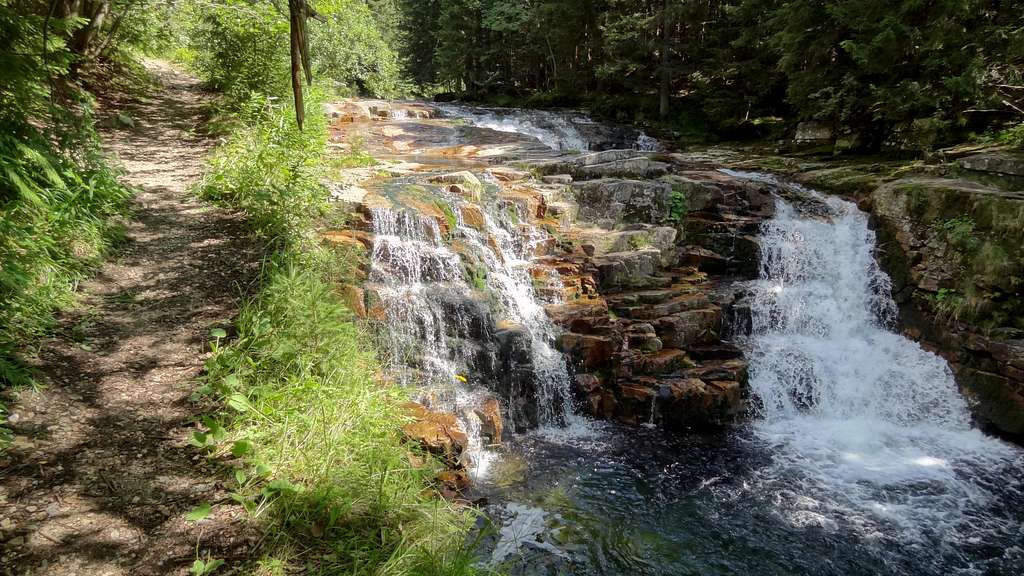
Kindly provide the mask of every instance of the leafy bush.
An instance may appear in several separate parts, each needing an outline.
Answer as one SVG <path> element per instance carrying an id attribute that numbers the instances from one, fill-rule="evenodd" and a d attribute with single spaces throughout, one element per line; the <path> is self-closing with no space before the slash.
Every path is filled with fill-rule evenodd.
<path id="1" fill-rule="evenodd" d="M 401 68 L 397 52 L 385 39 L 385 31 L 381 30 L 373 12 L 365 2 L 349 0 L 322 0 L 316 4 L 318 9 L 327 19 L 327 23 L 311 22 L 310 29 L 311 57 L 315 75 L 333 80 L 335 91 L 339 94 L 348 96 L 364 94 L 380 97 L 394 97 L 407 90 L 401 79 Z"/>
<path id="2" fill-rule="evenodd" d="M 274 4 L 258 0 L 216 0 L 212 2 L 189 0 L 179 8 L 178 17 L 183 23 L 181 35 L 188 43 L 188 50 L 179 50 L 174 54 L 191 67 L 214 88 L 223 94 L 229 105 L 242 109 L 255 94 L 283 97 L 289 93 L 289 25 L 286 11 L 277 9 Z M 372 11 L 364 2 L 348 0 L 321 0 L 316 7 L 327 22 L 309 21 L 310 49 L 314 76 L 331 81 L 336 94 L 347 96 L 358 95 L 393 97 L 403 90 L 397 52 L 386 42 Z"/>
<path id="3" fill-rule="evenodd" d="M 43 17 L 6 3 L 0 6 L 0 382 L 27 384 L 31 377 L 15 356 L 46 333 L 53 323 L 53 311 L 72 303 L 74 288 L 118 236 L 117 217 L 125 211 L 130 191 L 116 181 L 116 172 L 107 165 L 100 154 L 91 116 L 91 97 L 66 79 L 73 58 L 61 40 L 74 23 L 60 20 L 50 21 L 44 58 L 42 26 Z"/>
<path id="4" fill-rule="evenodd" d="M 208 172 L 200 184 L 199 193 L 203 198 L 244 211 L 247 219 L 259 236 L 273 240 L 294 240 L 304 233 L 310 221 L 322 213 L 327 199 L 320 181 L 324 171 L 323 160 L 327 137 L 325 116 L 319 111 L 320 95 L 316 90 L 307 101 L 307 123 L 303 131 L 297 127 L 291 107 L 265 103 L 260 110 L 260 100 L 250 102 L 250 109 L 258 110 L 247 115 L 248 119 L 211 158 Z"/>
<path id="5" fill-rule="evenodd" d="M 191 49 L 189 65 L 213 88 L 222 93 L 229 103 L 239 106 L 249 104 L 253 94 L 281 96 L 287 93 L 289 85 L 289 26 L 285 15 L 270 2 L 242 0 L 219 0 L 212 2 L 187 2 L 182 9 Z"/>

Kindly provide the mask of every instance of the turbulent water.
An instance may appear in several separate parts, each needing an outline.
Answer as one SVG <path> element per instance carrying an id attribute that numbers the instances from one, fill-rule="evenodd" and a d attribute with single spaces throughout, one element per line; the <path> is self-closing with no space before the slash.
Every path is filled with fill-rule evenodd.
<path id="1" fill-rule="evenodd" d="M 514 574 L 971 574 L 1024 574 L 1024 453 L 1018 448 L 987 436 L 971 426 L 968 408 L 945 361 L 891 330 L 896 311 L 889 280 L 874 259 L 875 240 L 865 214 L 848 202 L 794 186 L 790 191 L 805 198 L 799 209 L 782 200 L 762 232 L 761 278 L 749 285 L 753 332 L 742 341 L 750 363 L 752 396 L 758 410 L 752 422 L 719 435 L 672 438 L 650 431 L 611 427 L 600 444 L 557 444 L 534 438 L 519 439 L 509 458 L 493 474 L 515 478 L 491 487 L 493 499 L 507 503 L 491 507 L 498 528 L 486 548 L 490 565 L 504 566 Z M 779 185 L 767 176 L 732 173 Z"/>
<path id="2" fill-rule="evenodd" d="M 473 205 L 482 211 L 483 231 L 466 224 L 467 202 L 457 195 L 438 190 L 435 197 L 453 217 L 446 238 L 435 219 L 408 208 L 374 208 L 372 216 L 375 236 L 369 285 L 381 300 L 391 372 L 398 383 L 419 387 L 422 400 L 433 408 L 459 414 L 471 440 L 470 454 L 478 477 L 487 473 L 481 466 L 493 458 L 484 451 L 474 411 L 494 392 L 483 380 L 500 368 L 489 324 L 496 324 L 525 333 L 532 381 L 536 424 L 545 429 L 557 429 L 577 421 L 570 391 L 570 376 L 565 358 L 553 348 L 554 328 L 544 310 L 545 301 L 537 295 L 536 285 L 543 284 L 531 276 L 529 267 L 539 248 L 550 238 L 546 232 L 528 224 L 521 205 L 491 197 Z M 509 427 L 522 426 L 526 416 L 514 398 L 502 398 Z M 483 278 L 472 278 L 462 264 L 462 257 L 450 247 L 457 242 L 463 253 L 481 263 Z"/>
<path id="3" fill-rule="evenodd" d="M 789 522 L 846 528 L 865 538 L 907 546 L 927 546 L 935 553 L 955 558 L 958 547 L 979 540 L 1021 537 L 1020 519 L 992 513 L 1009 491 L 1020 494 L 1020 451 L 973 428 L 968 409 L 946 361 L 890 329 L 897 308 L 890 295 L 890 281 L 873 258 L 875 239 L 865 215 L 850 202 L 800 189 L 826 207 L 822 214 L 805 215 L 780 200 L 776 217 L 766 224 L 762 237 L 761 276 L 752 286 L 753 333 L 745 344 L 751 371 L 751 389 L 760 406 L 754 432 L 772 448 L 774 463 L 769 478 L 796 478 L 791 499 L 780 501 L 782 513 Z"/>
<path id="4" fill-rule="evenodd" d="M 544 312 L 539 284 L 558 279 L 533 278 L 528 268 L 548 234 L 525 223 L 522 207 L 496 198 L 492 185 L 485 194 L 481 230 L 467 224 L 469 206 L 458 196 L 440 193 L 453 221 L 447 236 L 435 220 L 398 207 L 373 212 L 376 235 L 370 283 L 381 297 L 396 379 L 424 385 L 423 400 L 461 415 L 471 437 L 479 487 L 493 503 L 485 509 L 494 525 L 481 531 L 480 563 L 512 574 L 641 575 L 727 574 L 934 575 L 1024 575 L 1024 451 L 977 431 L 945 361 L 894 331 L 896 310 L 888 278 L 874 259 L 875 241 L 866 216 L 852 204 L 757 174 L 730 173 L 788 191 L 777 203 L 776 216 L 762 228 L 761 278 L 744 286 L 751 309 L 751 331 L 740 341 L 750 363 L 752 419 L 717 434 L 673 436 L 655 430 L 607 424 L 586 426 L 583 434 L 551 434 L 552 429 L 581 422 L 572 412 L 567 364 L 552 347 L 554 329 Z M 494 387 L 472 372 L 495 359 L 493 350 L 470 345 L 483 331 L 481 317 L 490 325 L 514 326 L 528 334 L 526 352 L 537 379 L 536 418 L 548 433 L 515 435 L 500 454 L 484 450 L 473 410 Z M 533 135 L 553 150 L 588 149 L 585 118 L 574 115 L 446 107 L 447 111 L 476 125 Z M 484 266 L 486 277 L 471 277 L 461 262 L 466 255 Z M 502 399 L 511 421 L 526 419 L 511 397 Z"/>
<path id="5" fill-rule="evenodd" d="M 586 114 L 579 112 L 557 112 L 551 111 L 476 107 L 452 104 L 438 105 L 446 115 L 466 121 L 476 126 L 503 132 L 511 132 L 534 137 L 546 146 L 557 151 L 586 151 L 611 147 L 624 147 L 647 151 L 659 150 L 660 146 L 658 141 L 641 131 L 629 128 L 612 128 L 597 124 Z M 609 137 L 616 141 L 610 143 Z"/>

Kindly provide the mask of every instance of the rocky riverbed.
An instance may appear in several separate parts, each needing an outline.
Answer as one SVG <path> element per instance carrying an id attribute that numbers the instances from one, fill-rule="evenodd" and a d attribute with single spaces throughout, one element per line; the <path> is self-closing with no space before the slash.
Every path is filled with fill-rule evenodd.
<path id="1" fill-rule="evenodd" d="M 417 390 L 403 433 L 448 464 L 437 485 L 451 500 L 472 500 L 482 507 L 480 563 L 513 573 L 648 574 L 767 572 L 773 573 L 1012 574 L 1024 566 L 1019 529 L 1024 451 L 976 430 L 958 386 L 971 401 L 975 419 L 1012 437 L 1020 389 L 1020 337 L 1012 309 L 1017 303 L 1019 197 L 1012 189 L 963 177 L 959 164 L 837 163 L 737 150 L 664 151 L 634 129 L 593 124 L 584 115 L 357 101 L 332 105 L 332 146 L 341 158 L 328 184 L 345 224 L 323 232 L 323 240 L 357 253 L 363 282 L 344 288 L 352 310 L 377 329 L 389 380 Z M 992 302 L 970 316 L 944 301 L 956 294 Z"/>

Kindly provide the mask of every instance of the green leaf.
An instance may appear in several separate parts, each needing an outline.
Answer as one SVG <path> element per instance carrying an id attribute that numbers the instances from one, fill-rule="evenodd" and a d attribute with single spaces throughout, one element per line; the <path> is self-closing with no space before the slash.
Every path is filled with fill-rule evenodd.
<path id="1" fill-rule="evenodd" d="M 206 446 L 208 441 L 207 433 L 196 431 L 192 433 L 192 434 L 189 440 L 189 443 L 194 446 L 202 448 Z"/>
<path id="2" fill-rule="evenodd" d="M 219 339 L 226 338 L 227 334 L 225 330 L 221 328 L 215 328 L 210 333 L 212 337 Z"/>
<path id="3" fill-rule="evenodd" d="M 210 416 L 202 416 L 202 422 L 208 429 L 207 436 L 214 442 L 219 442 L 225 439 L 227 435 L 227 433 L 223 426 L 214 418 Z"/>
<path id="4" fill-rule="evenodd" d="M 252 451 L 252 447 L 251 443 L 245 440 L 239 440 L 234 443 L 231 450 L 231 454 L 235 457 L 240 457 L 245 455 Z"/>
<path id="5" fill-rule="evenodd" d="M 248 400 L 243 394 L 239 394 L 235 393 L 228 397 L 226 401 L 227 405 L 233 409 L 240 412 L 247 411 L 250 407 Z"/>
<path id="6" fill-rule="evenodd" d="M 208 561 L 205 568 L 206 570 L 205 574 L 210 574 L 223 565 L 226 562 L 222 559 L 215 559 Z"/>
<path id="7" fill-rule="evenodd" d="M 197 558 L 194 562 L 192 566 L 189 571 L 191 575 L 192 574 L 196 576 L 204 576 L 206 572 L 205 573 L 206 565 L 202 560 Z"/>
<path id="8" fill-rule="evenodd" d="M 247 479 L 247 476 L 244 470 L 240 469 L 235 469 L 234 475 L 236 482 L 241 485 L 245 483 Z"/>
<path id="9" fill-rule="evenodd" d="M 212 510 L 212 505 L 208 503 L 204 503 L 191 511 L 185 516 L 186 520 L 190 522 L 197 522 L 203 520 L 208 517 Z"/>

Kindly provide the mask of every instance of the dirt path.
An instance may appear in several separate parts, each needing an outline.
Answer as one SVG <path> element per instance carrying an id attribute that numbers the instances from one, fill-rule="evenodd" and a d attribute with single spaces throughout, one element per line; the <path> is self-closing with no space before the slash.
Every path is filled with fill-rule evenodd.
<path id="1" fill-rule="evenodd" d="M 119 156 L 127 171 L 126 181 L 140 188 L 125 247 L 82 288 L 82 306 L 62 319 L 58 337 L 46 343 L 38 361 L 42 391 L 22 391 L 10 406 L 15 445 L 0 461 L 0 574 L 104 575 L 185 573 L 195 558 L 197 539 L 217 557 L 229 559 L 247 554 L 258 538 L 237 507 L 219 505 L 211 518 L 193 526 L 183 516 L 197 505 L 227 499 L 219 473 L 186 443 L 196 410 L 188 398 L 201 371 L 211 328 L 227 326 L 236 312 L 241 293 L 250 288 L 259 266 L 259 250 L 247 239 L 236 216 L 206 206 L 188 197 L 188 186 L 199 176 L 212 142 L 198 135 L 204 98 L 197 81 L 157 61 L 147 65 L 163 86 L 147 99 L 126 104 L 124 110 L 134 121 L 133 129 L 106 131 L 107 149 Z"/>

